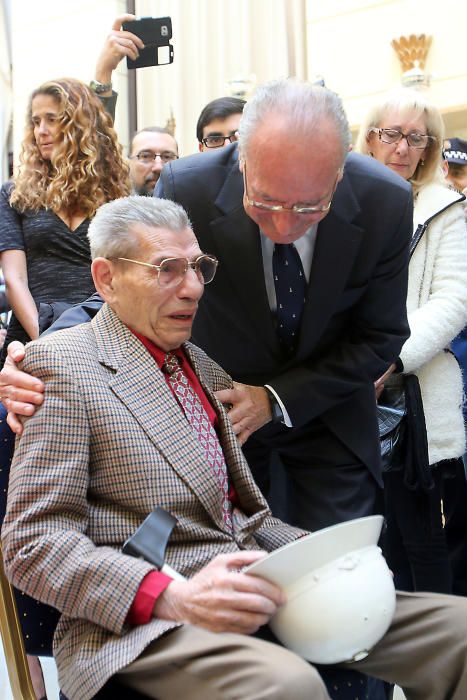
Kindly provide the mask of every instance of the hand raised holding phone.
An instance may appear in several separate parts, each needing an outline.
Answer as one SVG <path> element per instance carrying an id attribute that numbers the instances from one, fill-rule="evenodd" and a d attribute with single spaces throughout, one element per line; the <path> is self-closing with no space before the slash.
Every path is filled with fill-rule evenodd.
<path id="1" fill-rule="evenodd" d="M 144 42 L 139 36 L 123 29 L 124 23 L 135 21 L 135 16 L 131 14 L 122 14 L 114 20 L 111 31 L 108 35 L 97 61 L 95 78 L 98 82 L 106 84 L 111 82 L 112 73 L 117 67 L 120 62 L 125 56 L 131 60 L 136 60 L 144 48 Z"/>
<path id="2" fill-rule="evenodd" d="M 153 18 L 151 17 L 144 17 L 138 20 L 125 21 L 122 26 L 125 32 L 129 32 L 141 39 L 143 43 L 144 47 L 135 58 L 127 54 L 127 68 L 133 69 L 151 66 L 166 65 L 173 62 L 173 46 L 169 43 L 172 36 L 172 25 L 170 17 Z"/>

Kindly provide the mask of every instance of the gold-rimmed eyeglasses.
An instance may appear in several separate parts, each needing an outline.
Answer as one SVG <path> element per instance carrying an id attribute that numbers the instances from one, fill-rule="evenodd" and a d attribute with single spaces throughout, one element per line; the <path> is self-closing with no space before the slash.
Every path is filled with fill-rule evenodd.
<path id="1" fill-rule="evenodd" d="M 246 201 L 250 206 L 265 212 L 292 212 L 298 214 L 307 215 L 319 213 L 327 213 L 330 209 L 333 197 L 342 172 L 342 168 L 338 170 L 332 189 L 330 197 L 326 204 L 322 205 L 313 205 L 302 203 L 297 203 L 290 206 L 286 206 L 252 199 L 248 192 L 248 188 L 246 166 L 246 162 L 242 160 L 243 166 L 244 192 Z"/>
<path id="2" fill-rule="evenodd" d="M 159 265 L 152 264 L 123 257 L 118 257 L 114 259 L 139 265 L 155 270 L 157 273 L 156 279 L 159 286 L 164 288 L 177 286 L 181 283 L 185 275 L 190 268 L 195 272 L 200 282 L 205 285 L 211 282 L 214 278 L 217 269 L 218 261 L 214 256 L 210 255 L 202 254 L 192 261 L 185 258 L 168 258 L 161 261 Z"/>

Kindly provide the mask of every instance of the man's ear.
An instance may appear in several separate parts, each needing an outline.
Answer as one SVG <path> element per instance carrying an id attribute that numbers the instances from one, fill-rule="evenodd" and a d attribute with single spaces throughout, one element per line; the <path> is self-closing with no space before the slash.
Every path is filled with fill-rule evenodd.
<path id="1" fill-rule="evenodd" d="M 114 285 L 115 267 L 115 263 L 107 258 L 97 257 L 92 261 L 91 270 L 94 283 L 96 290 L 104 300 L 109 303 L 113 302 L 115 294 Z"/>

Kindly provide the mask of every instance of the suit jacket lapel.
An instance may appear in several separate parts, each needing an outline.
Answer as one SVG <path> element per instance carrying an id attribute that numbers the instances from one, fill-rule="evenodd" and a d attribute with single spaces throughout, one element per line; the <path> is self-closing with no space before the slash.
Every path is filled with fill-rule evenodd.
<path id="1" fill-rule="evenodd" d="M 252 326 L 261 338 L 263 343 L 273 347 L 278 352 L 279 346 L 272 317 L 268 312 L 269 305 L 264 277 L 260 235 L 257 225 L 246 214 L 243 205 L 243 180 L 236 161 L 226 178 L 215 204 L 223 214 L 210 223 L 212 234 L 212 250 L 218 258 L 224 274 L 228 275 L 229 279 Z M 244 284 L 247 277 L 249 284 Z"/>
<path id="2" fill-rule="evenodd" d="M 334 311 L 345 287 L 362 239 L 363 231 L 359 226 L 350 223 L 358 213 L 359 208 L 352 191 L 345 179 L 339 185 L 329 214 L 319 223 L 305 305 L 302 320 L 298 351 L 295 359 L 309 356 L 311 350 L 323 333 L 323 329 Z"/>
<path id="3" fill-rule="evenodd" d="M 194 493 L 220 528 L 224 527 L 222 518 L 218 484 L 214 475 L 206 472 L 204 454 L 194 438 L 192 430 L 156 363 L 144 346 L 119 320 L 106 304 L 92 322 L 97 339 L 98 357 L 100 362 L 115 371 L 109 382 L 110 388 L 128 409 L 158 450 Z M 153 465 L 149 462 L 146 467 L 147 478 L 150 485 L 154 483 Z"/>

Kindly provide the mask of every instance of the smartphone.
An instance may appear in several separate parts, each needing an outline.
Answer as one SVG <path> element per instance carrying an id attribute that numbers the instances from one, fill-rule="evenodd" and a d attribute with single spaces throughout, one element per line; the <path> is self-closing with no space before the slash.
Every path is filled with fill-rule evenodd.
<path id="1" fill-rule="evenodd" d="M 169 43 L 172 36 L 172 25 L 170 17 L 153 18 L 151 17 L 144 17 L 137 20 L 130 21 L 122 23 L 122 28 L 135 34 L 141 38 L 145 46 L 140 52 L 139 56 L 135 61 L 127 57 L 127 65 L 128 69 L 133 69 L 151 66 L 167 65 L 172 63 L 174 57 L 173 46 Z"/>

